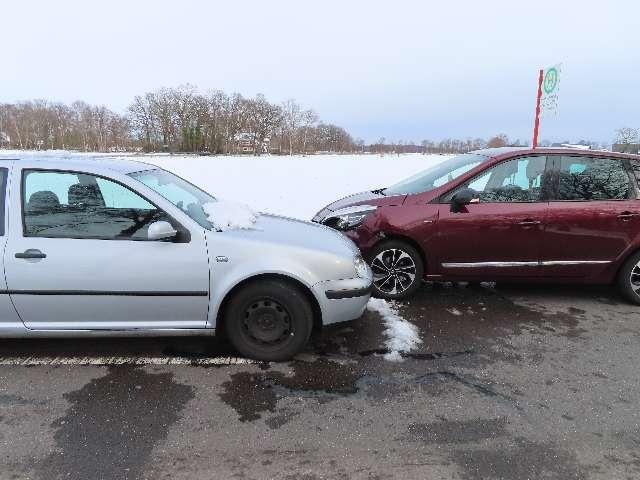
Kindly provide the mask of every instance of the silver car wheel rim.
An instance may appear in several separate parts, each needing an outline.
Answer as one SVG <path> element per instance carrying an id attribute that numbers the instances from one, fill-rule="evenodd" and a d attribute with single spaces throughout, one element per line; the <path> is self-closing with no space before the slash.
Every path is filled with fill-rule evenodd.
<path id="1" fill-rule="evenodd" d="M 412 257 L 404 251 L 400 249 L 386 249 L 375 256 L 371 264 L 371 267 L 374 275 L 373 282 L 376 289 L 383 293 L 393 295 L 401 294 L 410 288 L 415 281 L 417 272 L 416 265 Z"/>
<path id="2" fill-rule="evenodd" d="M 291 335 L 293 335 L 291 318 L 288 312 L 284 306 L 275 300 L 270 298 L 258 299 L 250 303 L 245 310 L 242 328 L 247 338 L 254 344 L 264 346 L 276 346 L 281 344 L 288 340 Z"/>
<path id="3" fill-rule="evenodd" d="M 630 285 L 635 294 L 640 296 L 640 262 L 638 262 L 633 268 L 630 275 Z"/>

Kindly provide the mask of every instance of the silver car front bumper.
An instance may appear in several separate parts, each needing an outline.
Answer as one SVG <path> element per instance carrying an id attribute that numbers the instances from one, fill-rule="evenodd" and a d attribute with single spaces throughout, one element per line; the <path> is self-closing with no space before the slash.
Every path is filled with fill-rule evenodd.
<path id="1" fill-rule="evenodd" d="M 372 283 L 371 279 L 351 278 L 352 279 L 333 280 L 320 282 L 313 286 L 314 293 L 319 302 L 320 307 L 322 314 L 322 323 L 325 325 L 351 320 L 358 318 L 363 314 L 371 294 Z"/>

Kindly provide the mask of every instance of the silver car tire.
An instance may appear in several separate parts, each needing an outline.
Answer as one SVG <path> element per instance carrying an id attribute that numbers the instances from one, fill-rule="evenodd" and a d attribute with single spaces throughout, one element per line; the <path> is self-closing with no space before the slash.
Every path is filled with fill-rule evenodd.
<path id="1" fill-rule="evenodd" d="M 305 294 L 294 284 L 276 279 L 265 279 L 249 283 L 236 292 L 225 307 L 224 318 L 224 329 L 227 337 L 233 346 L 244 356 L 261 361 L 281 361 L 288 360 L 303 349 L 311 334 L 313 326 L 313 312 L 309 301 Z"/>

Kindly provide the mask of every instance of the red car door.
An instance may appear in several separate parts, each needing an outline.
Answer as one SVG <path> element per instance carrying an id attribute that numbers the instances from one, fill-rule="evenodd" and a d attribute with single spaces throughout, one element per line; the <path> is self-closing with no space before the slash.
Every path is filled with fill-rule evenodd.
<path id="1" fill-rule="evenodd" d="M 555 184 L 553 197 L 550 202 L 543 244 L 542 264 L 544 276 L 575 278 L 596 276 L 622 255 L 640 233 L 640 201 L 636 199 L 635 189 L 623 159 L 594 156 L 570 155 L 553 155 Z"/>
<path id="2" fill-rule="evenodd" d="M 548 206 L 545 195 L 547 180 L 546 171 L 546 156 L 526 156 L 508 160 L 489 168 L 443 197 L 443 202 L 439 207 L 438 231 L 434 247 L 439 259 L 438 272 L 446 277 L 475 278 L 486 280 L 513 277 L 536 277 L 540 272 L 539 265 L 542 241 Z M 452 196 L 462 188 L 470 188 L 478 193 L 478 203 L 469 204 L 462 212 L 453 212 L 449 203 Z"/>

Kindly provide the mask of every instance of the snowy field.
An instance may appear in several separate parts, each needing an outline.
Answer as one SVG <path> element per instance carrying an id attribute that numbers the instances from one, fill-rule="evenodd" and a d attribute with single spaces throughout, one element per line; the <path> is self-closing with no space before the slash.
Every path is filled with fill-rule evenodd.
<path id="1" fill-rule="evenodd" d="M 154 155 L 116 155 L 115 157 L 133 159 L 157 165 L 179 175 L 206 190 L 216 197 L 245 203 L 258 211 L 274 213 L 308 220 L 323 206 L 349 194 L 384 187 L 445 160 L 448 156 L 411 154 L 401 155 L 325 155 L 295 156 L 224 156 Z M 114 155 L 99 155 L 60 151 L 36 152 L 0 150 L 0 158 L 17 158 L 29 156 L 66 157 L 114 157 Z"/>

